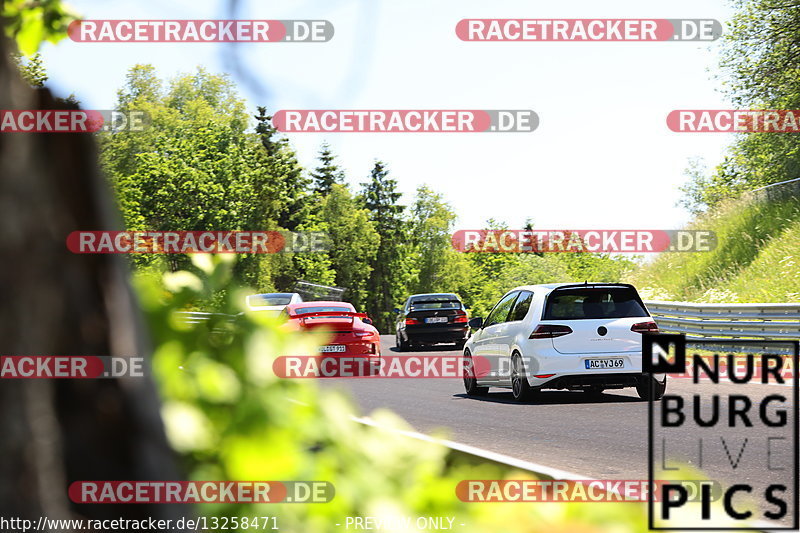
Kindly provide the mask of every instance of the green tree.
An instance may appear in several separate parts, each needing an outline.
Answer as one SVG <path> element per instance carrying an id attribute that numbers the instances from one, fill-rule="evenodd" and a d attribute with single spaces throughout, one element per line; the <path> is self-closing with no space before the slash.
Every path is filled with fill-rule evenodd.
<path id="1" fill-rule="evenodd" d="M 504 269 L 506 265 L 512 263 L 514 259 L 514 254 L 510 253 L 496 253 L 468 252 L 467 255 L 478 271 L 485 277 L 492 277 Z M 485 224 L 484 230 L 498 231 L 508 229 L 507 223 L 491 218 Z"/>
<path id="2" fill-rule="evenodd" d="M 320 164 L 311 175 L 313 180 L 313 187 L 316 194 L 323 196 L 327 196 L 330 192 L 334 184 L 344 184 L 344 172 L 334 163 L 335 157 L 327 143 L 324 143 L 321 148 L 318 157 Z"/>
<path id="3" fill-rule="evenodd" d="M 623 257 L 615 257 L 608 254 L 591 253 L 503 252 L 469 252 L 462 254 L 471 268 L 461 270 L 468 275 L 466 285 L 462 292 L 465 303 L 472 308 L 473 316 L 484 316 L 504 293 L 516 286 L 563 282 L 601 281 L 618 282 L 635 267 L 635 262 Z M 491 218 L 484 229 L 498 231 L 507 229 L 505 224 Z M 523 227 L 529 231 L 533 230 L 533 223 L 529 218 Z"/>
<path id="4" fill-rule="evenodd" d="M 273 155 L 267 153 L 258 135 L 246 132 L 248 118 L 244 104 L 228 78 L 199 69 L 193 74 L 179 76 L 164 84 L 150 65 L 137 65 L 129 71 L 125 85 L 118 93 L 118 108 L 124 111 L 144 111 L 149 118 L 149 127 L 143 131 L 106 133 L 101 136 L 101 161 L 115 191 L 128 230 L 278 230 L 282 215 L 287 220 L 286 182 L 296 180 L 302 172 L 292 152 L 283 143 Z M 239 273 L 255 286 L 272 283 L 259 275 L 263 270 L 258 258 L 248 257 L 238 265 Z M 186 259 L 180 256 L 168 256 L 173 269 L 186 264 Z M 152 257 L 136 256 L 139 264 L 154 261 Z"/>
<path id="5" fill-rule="evenodd" d="M 147 104 L 163 103 L 164 97 L 163 82 L 158 76 L 154 66 L 147 64 L 136 64 L 127 71 L 124 87 L 117 91 L 117 105 L 119 109 L 126 110 L 131 107 L 140 107 Z"/>
<path id="6" fill-rule="evenodd" d="M 270 254 L 262 255 L 260 259 L 260 283 L 259 288 L 265 291 L 276 290 L 282 292 L 292 291 L 296 281 L 301 280 L 328 286 L 336 285 L 336 273 L 329 253 L 324 251 L 301 252 Z M 308 217 L 297 229 L 300 234 L 307 232 L 317 232 L 328 233 L 327 226 L 318 215 Z M 287 239 L 293 238 L 287 234 L 285 233 Z M 300 240 L 306 237 L 299 236 Z"/>
<path id="7" fill-rule="evenodd" d="M 636 267 L 636 263 L 627 257 L 623 256 L 613 256 L 609 254 L 599 253 L 577 252 L 579 253 L 561 253 L 555 254 L 560 263 L 566 271 L 566 275 L 563 280 L 574 282 L 592 281 L 597 282 L 619 282 Z"/>
<path id="8" fill-rule="evenodd" d="M 151 67 L 139 67 L 131 70 L 126 88 L 120 95 L 120 108 L 128 110 L 139 108 L 148 112 L 152 121 L 148 132 L 112 133 L 103 137 L 103 162 L 122 204 L 128 227 L 134 229 L 173 230 L 240 229 L 242 221 L 250 221 L 252 208 L 248 179 L 251 175 L 247 163 L 253 147 L 242 132 L 247 120 L 243 104 L 236 96 L 234 87 L 225 76 L 210 75 L 200 68 L 196 75 L 185 75 L 174 79 L 163 93 Z"/>
<path id="9" fill-rule="evenodd" d="M 456 215 L 452 208 L 444 199 L 443 195 L 434 191 L 424 184 L 417 189 L 415 201 L 411 209 L 411 241 L 414 246 L 415 278 L 409 292 L 419 293 L 432 292 L 454 292 L 466 298 L 470 292 L 474 274 L 473 264 L 463 254 L 452 247 L 452 233 Z"/>
<path id="10" fill-rule="evenodd" d="M 797 52 L 797 42 L 800 37 L 800 0 L 777 1 L 773 0 L 735 0 L 736 12 L 727 25 L 729 30 L 723 36 L 725 45 L 720 64 L 726 83 L 724 88 L 737 105 L 746 106 L 756 102 L 789 104 L 786 109 L 796 109 L 800 95 L 800 81 L 796 74 L 800 58 Z"/>
<path id="11" fill-rule="evenodd" d="M 445 252 L 450 246 L 450 231 L 456 215 L 444 201 L 442 195 L 434 192 L 428 187 L 424 185 L 419 187 L 416 192 L 416 197 L 411 209 L 411 241 L 415 245 L 417 258 L 416 263 L 418 272 L 412 291 L 417 293 L 424 292 L 439 292 L 441 281 L 441 276 L 445 266 Z"/>
<path id="12" fill-rule="evenodd" d="M 22 78 L 33 88 L 42 88 L 48 78 L 41 56 L 38 52 L 26 59 L 21 54 L 13 54 L 12 58 L 18 69 Z"/>
<path id="13" fill-rule="evenodd" d="M 265 171 L 266 180 L 260 181 L 259 204 L 268 204 L 275 212 L 274 217 L 282 228 L 293 230 L 308 216 L 311 208 L 309 204 L 309 190 L 310 181 L 305 175 L 286 139 L 279 134 L 272 123 L 272 116 L 267 114 L 265 107 L 258 107 L 256 132 L 263 148 L 263 152 L 258 163 Z"/>
<path id="14" fill-rule="evenodd" d="M 360 310 L 367 308 L 372 315 L 373 311 L 368 306 L 368 298 L 371 290 L 370 281 L 373 274 L 372 264 L 375 259 L 382 238 L 371 221 L 369 211 L 361 207 L 346 186 L 334 183 L 329 194 L 322 201 L 320 216 L 329 235 L 331 247 L 328 253 L 335 275 L 335 285 L 348 289 L 345 298 Z"/>
<path id="15" fill-rule="evenodd" d="M 398 203 L 402 194 L 396 190 L 398 182 L 388 176 L 388 171 L 382 161 L 376 161 L 367 182 L 362 183 L 361 200 L 364 207 L 369 211 L 371 220 L 380 236 L 380 240 L 375 257 L 372 263 L 372 275 L 369 280 L 367 310 L 375 319 L 376 327 L 382 331 L 389 331 L 392 320 L 392 310 L 396 302 L 402 300 L 406 295 L 410 273 L 408 225 L 404 218 L 405 206 Z"/>
<path id="16" fill-rule="evenodd" d="M 800 105 L 800 56 L 797 44 L 800 40 L 800 2 L 796 0 L 777 2 L 773 0 L 735 0 L 737 11 L 727 25 L 729 30 L 724 34 L 719 78 L 727 95 L 737 107 L 744 109 L 798 109 Z M 694 213 L 717 206 L 725 199 L 737 197 L 744 191 L 800 176 L 800 138 L 795 134 L 767 132 L 738 134 L 724 162 L 707 175 L 689 167 L 689 183 L 682 189 L 686 198 L 684 202 Z"/>

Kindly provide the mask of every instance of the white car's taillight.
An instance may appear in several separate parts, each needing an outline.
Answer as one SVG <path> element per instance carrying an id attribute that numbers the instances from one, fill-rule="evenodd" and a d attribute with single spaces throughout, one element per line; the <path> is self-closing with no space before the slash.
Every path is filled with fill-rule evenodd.
<path id="1" fill-rule="evenodd" d="M 636 323 L 631 326 L 631 331 L 639 333 L 658 333 L 659 329 L 657 325 L 654 321 L 648 321 L 646 322 Z"/>
<path id="2" fill-rule="evenodd" d="M 530 335 L 528 339 L 536 339 L 560 337 L 572 333 L 573 331 L 569 326 L 561 325 L 543 325 L 539 325 Z"/>

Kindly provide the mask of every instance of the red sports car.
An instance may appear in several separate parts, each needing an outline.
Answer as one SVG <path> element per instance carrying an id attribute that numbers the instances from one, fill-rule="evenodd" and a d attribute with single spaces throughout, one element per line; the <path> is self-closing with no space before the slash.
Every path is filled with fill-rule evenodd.
<path id="1" fill-rule="evenodd" d="M 290 304 L 286 307 L 284 313 L 288 320 L 287 327 L 307 330 L 324 329 L 333 334 L 328 343 L 320 348 L 320 353 L 350 356 L 380 356 L 380 334 L 366 314 L 357 312 L 352 304 L 344 302 L 332 301 L 313 301 Z"/>

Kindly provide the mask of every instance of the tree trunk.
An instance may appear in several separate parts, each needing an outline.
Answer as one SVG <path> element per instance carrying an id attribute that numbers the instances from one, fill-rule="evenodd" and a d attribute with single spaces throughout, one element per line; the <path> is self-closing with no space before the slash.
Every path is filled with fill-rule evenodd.
<path id="1" fill-rule="evenodd" d="M 95 142 L 92 133 L 1 133 L 0 138 L 0 350 L 0 355 L 95 355 L 148 357 L 148 345 L 128 282 L 128 267 L 118 255 L 72 255 L 65 245 L 67 235 L 74 230 L 120 230 L 121 221 L 105 181 L 98 168 Z M 66 491 L 71 482 L 82 480 L 156 480 L 180 478 L 161 423 L 156 391 L 146 368 L 146 377 L 89 380 L 57 379 L 2 379 L 0 388 L 0 516 L 37 520 L 42 515 L 52 519 L 81 516 L 93 518 L 175 518 L 191 511 L 183 505 L 77 505 L 70 502 Z M 68 107 L 55 101 L 48 90 L 31 90 L 21 81 L 9 59 L 11 43 L 0 35 L 0 109 L 51 109 Z"/>

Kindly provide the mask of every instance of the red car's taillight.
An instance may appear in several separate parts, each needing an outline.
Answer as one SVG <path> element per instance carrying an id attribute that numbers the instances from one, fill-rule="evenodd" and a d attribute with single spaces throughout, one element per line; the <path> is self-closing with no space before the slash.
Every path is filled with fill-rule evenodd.
<path id="1" fill-rule="evenodd" d="M 639 333 L 658 333 L 659 329 L 657 325 L 654 321 L 650 321 L 633 324 L 631 327 L 631 331 Z"/>
<path id="2" fill-rule="evenodd" d="M 372 334 L 372 332 L 368 330 L 355 330 L 354 329 L 353 334 L 358 337 L 363 337 L 368 336 Z"/>
<path id="3" fill-rule="evenodd" d="M 553 338 L 563 336 L 572 333 L 573 331 L 569 326 L 559 325 L 540 325 L 530 334 L 529 339 Z"/>
<path id="4" fill-rule="evenodd" d="M 420 323 L 417 319 L 413 318 L 406 318 L 405 320 L 405 324 L 408 325 L 415 325 Z"/>

